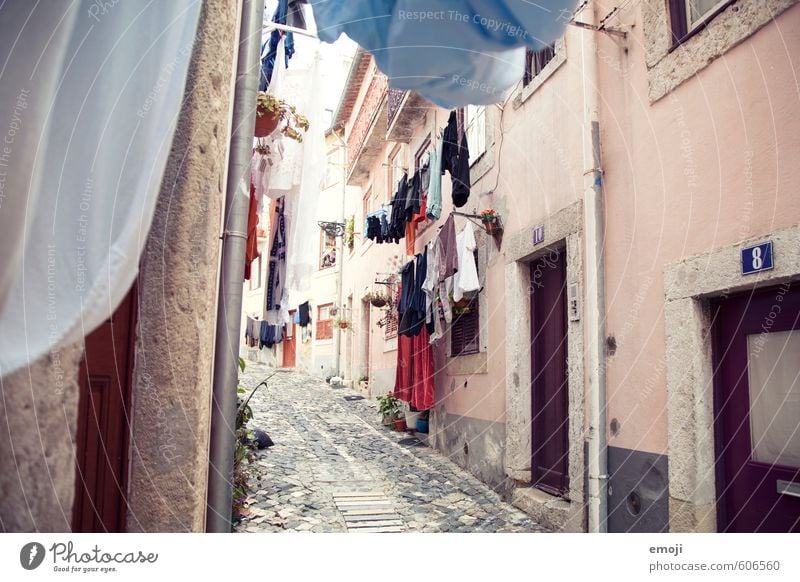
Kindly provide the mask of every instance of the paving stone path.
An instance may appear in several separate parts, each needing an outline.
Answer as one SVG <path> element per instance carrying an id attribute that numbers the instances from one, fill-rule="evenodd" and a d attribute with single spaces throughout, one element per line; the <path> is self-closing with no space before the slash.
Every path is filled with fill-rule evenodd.
<path id="1" fill-rule="evenodd" d="M 248 468 L 251 490 L 247 505 L 249 513 L 234 529 L 241 532 L 541 532 L 546 530 L 532 521 L 529 517 L 501 499 L 493 490 L 428 446 L 406 446 L 398 443 L 409 436 L 380 426 L 375 400 L 347 400 L 343 397 L 356 394 L 345 388 L 335 389 L 318 378 L 292 371 L 278 371 L 249 361 L 240 381 L 241 386 L 251 388 L 274 372 L 267 388 L 261 387 L 250 402 L 255 414 L 250 426 L 266 429 L 275 443 L 273 447 L 255 452 L 255 462 Z"/>

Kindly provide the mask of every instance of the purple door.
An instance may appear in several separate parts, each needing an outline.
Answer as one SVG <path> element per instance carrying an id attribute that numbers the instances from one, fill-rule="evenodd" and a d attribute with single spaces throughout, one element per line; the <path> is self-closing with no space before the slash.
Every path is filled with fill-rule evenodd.
<path id="1" fill-rule="evenodd" d="M 554 495 L 566 496 L 568 489 L 568 438 L 567 345 L 566 276 L 564 250 L 554 250 L 530 265 L 531 280 L 532 434 L 532 485 Z"/>
<path id="2" fill-rule="evenodd" d="M 735 296 L 715 304 L 714 315 L 715 405 L 717 465 L 718 525 L 720 532 L 800 532 L 800 284 L 793 284 Z"/>

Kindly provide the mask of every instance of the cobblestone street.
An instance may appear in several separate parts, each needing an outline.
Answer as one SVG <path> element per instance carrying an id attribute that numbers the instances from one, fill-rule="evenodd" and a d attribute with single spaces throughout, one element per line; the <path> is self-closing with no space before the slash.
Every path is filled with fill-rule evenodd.
<path id="1" fill-rule="evenodd" d="M 354 532 L 540 532 L 545 530 L 498 496 L 493 490 L 427 446 L 399 444 L 411 435 L 392 431 L 380 425 L 374 401 L 344 399 L 355 394 L 346 388 L 333 388 L 320 379 L 289 371 L 278 371 L 268 382 L 268 388 L 261 387 L 251 401 L 254 414 L 249 426 L 265 429 L 275 443 L 272 447 L 255 452 L 255 462 L 249 469 L 251 490 L 248 502 L 248 515 L 236 526 L 236 531 L 253 532 Z M 239 384 L 250 389 L 276 370 L 250 361 Z"/>

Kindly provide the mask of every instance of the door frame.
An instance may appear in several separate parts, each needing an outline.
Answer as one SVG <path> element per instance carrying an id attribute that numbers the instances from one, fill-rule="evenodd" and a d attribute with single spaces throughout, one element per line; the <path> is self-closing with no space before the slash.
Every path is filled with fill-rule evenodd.
<path id="1" fill-rule="evenodd" d="M 118 532 L 125 532 L 127 528 L 128 498 L 130 491 L 129 487 L 133 414 L 133 373 L 135 365 L 135 352 L 139 311 L 138 304 L 138 278 L 115 310 L 114 315 L 127 301 L 130 306 L 128 326 L 129 333 L 126 343 L 128 368 L 126 380 L 127 386 L 123 393 L 122 404 L 126 429 L 122 431 L 120 447 L 122 457 L 119 481 L 121 492 L 120 503 L 117 508 L 118 516 Z M 89 406 L 83 399 L 84 393 L 81 383 L 84 374 L 89 372 L 86 368 L 86 351 L 84 350 L 79 366 L 79 396 L 77 425 L 75 439 L 75 495 L 72 508 L 71 525 L 73 532 L 83 531 L 79 526 L 79 497 L 82 493 L 81 483 L 82 475 L 79 465 L 79 460 L 82 456 L 78 448 L 85 447 L 86 434 L 81 428 L 83 424 L 80 417 Z"/>
<path id="2" fill-rule="evenodd" d="M 741 241 L 665 265 L 663 271 L 665 297 L 664 316 L 666 350 L 657 372 L 666 374 L 667 410 L 667 437 L 670 532 L 717 532 L 717 473 L 715 469 L 717 440 L 714 419 L 714 370 L 711 345 L 711 302 L 732 294 L 781 285 L 788 281 L 800 281 L 800 253 L 792 252 L 800 243 L 800 224 Z M 750 275 L 741 275 L 741 250 L 767 240 L 774 241 L 775 265 L 772 270 Z M 686 423 L 688 413 L 694 422 Z"/>
<path id="3" fill-rule="evenodd" d="M 562 247 L 566 252 L 566 274 L 568 286 L 577 285 L 577 317 L 567 317 L 567 352 L 573 354 L 582 354 L 584 349 L 584 331 L 583 292 L 584 284 L 583 249 L 583 208 L 580 200 L 552 214 L 530 223 L 544 225 L 544 241 L 534 244 L 534 225 L 505 236 L 505 272 L 504 277 L 506 336 L 506 431 L 504 469 L 511 483 L 517 484 L 512 494 L 515 503 L 556 529 L 571 532 L 586 531 L 586 510 L 584 434 L 585 413 L 584 395 L 585 377 L 583 357 L 568 358 L 568 396 L 569 424 L 567 432 L 568 444 L 568 500 L 553 496 L 531 487 L 531 384 L 530 325 L 513 325 L 512 322 L 529 321 L 531 313 L 530 296 L 530 262 L 548 253 L 550 249 Z"/>
<path id="4" fill-rule="evenodd" d="M 531 311 L 530 324 L 531 338 L 530 342 L 531 376 L 531 416 L 532 420 L 531 437 L 531 485 L 549 494 L 569 499 L 569 395 L 568 390 L 569 376 L 568 363 L 569 359 L 568 338 L 567 293 L 566 246 L 555 246 L 549 248 L 547 253 L 528 263 L 531 273 L 530 298 Z M 537 310 L 534 304 L 537 279 L 544 276 L 544 272 L 533 268 L 537 264 L 542 265 L 545 270 L 558 268 L 563 287 L 559 291 L 563 311 L 560 315 L 563 319 L 559 323 L 563 328 L 562 341 L 564 353 L 564 382 L 562 386 L 564 402 L 564 408 L 562 421 L 567 423 L 562 435 L 563 439 L 559 447 L 564 456 L 563 461 L 563 483 L 557 487 L 550 484 L 537 482 L 544 476 L 537 474 L 536 467 L 537 451 L 542 451 L 542 446 L 538 446 L 536 418 L 541 412 L 538 408 L 537 395 L 542 389 L 542 380 L 535 367 L 536 359 L 543 347 L 541 338 L 538 342 L 536 335 L 543 332 L 547 322 L 537 322 Z M 536 329 L 540 323 L 542 328 Z"/>

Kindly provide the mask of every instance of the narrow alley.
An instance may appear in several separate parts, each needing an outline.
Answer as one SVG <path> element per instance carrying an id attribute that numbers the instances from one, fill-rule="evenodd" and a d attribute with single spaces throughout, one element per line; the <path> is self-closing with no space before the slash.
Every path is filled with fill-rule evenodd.
<path id="1" fill-rule="evenodd" d="M 440 454 L 414 440 L 408 442 L 410 435 L 393 431 L 380 425 L 374 400 L 346 400 L 356 394 L 347 388 L 333 388 L 323 380 L 298 372 L 276 369 L 249 361 L 240 381 L 242 388 L 251 389 L 273 373 L 266 389 L 262 386 L 251 399 L 254 416 L 248 426 L 266 429 L 275 445 L 255 452 L 255 463 L 249 467 L 250 487 L 248 514 L 235 529 L 241 532 L 402 532 L 541 532 L 546 531 L 499 497 L 493 490 Z"/>

